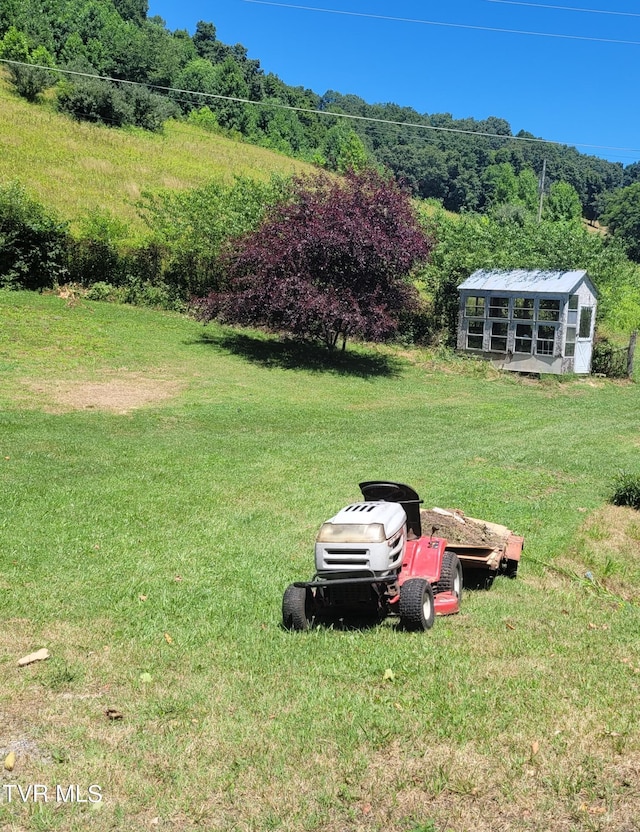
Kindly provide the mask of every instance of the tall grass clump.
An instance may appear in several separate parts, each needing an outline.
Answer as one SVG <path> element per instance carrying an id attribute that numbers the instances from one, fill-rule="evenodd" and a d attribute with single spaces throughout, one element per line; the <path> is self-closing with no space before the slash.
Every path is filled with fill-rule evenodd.
<path id="1" fill-rule="evenodd" d="M 611 499 L 611 503 L 618 506 L 628 506 L 640 511 L 640 474 L 636 474 L 628 472 L 621 472 L 614 480 L 614 490 Z"/>

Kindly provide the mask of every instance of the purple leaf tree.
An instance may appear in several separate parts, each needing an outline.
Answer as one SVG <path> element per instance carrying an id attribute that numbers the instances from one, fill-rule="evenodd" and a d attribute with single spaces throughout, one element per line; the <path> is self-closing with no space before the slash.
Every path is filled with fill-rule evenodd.
<path id="1" fill-rule="evenodd" d="M 349 335 L 379 341 L 396 332 L 399 314 L 415 305 L 418 296 L 408 277 L 414 265 L 427 259 L 432 245 L 416 220 L 409 195 L 393 181 L 376 172 L 369 170 L 348 174 L 341 180 L 323 175 L 293 180 L 290 199 L 274 208 L 259 229 L 233 241 L 224 255 L 227 289 L 197 301 L 196 310 L 204 322 L 216 318 L 223 322 L 265 327 L 302 338 L 320 340 L 332 349 L 341 338 L 343 350 Z"/>

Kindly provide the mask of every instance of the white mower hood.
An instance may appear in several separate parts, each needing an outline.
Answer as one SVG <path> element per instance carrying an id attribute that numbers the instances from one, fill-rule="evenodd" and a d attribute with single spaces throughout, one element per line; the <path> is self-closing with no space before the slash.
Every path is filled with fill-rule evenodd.
<path id="1" fill-rule="evenodd" d="M 374 502 L 360 502 L 349 505 L 340 511 L 327 522 L 336 525 L 359 525 L 382 524 L 385 531 L 385 538 L 388 539 L 398 532 L 406 523 L 406 514 L 400 503 L 377 501 Z"/>

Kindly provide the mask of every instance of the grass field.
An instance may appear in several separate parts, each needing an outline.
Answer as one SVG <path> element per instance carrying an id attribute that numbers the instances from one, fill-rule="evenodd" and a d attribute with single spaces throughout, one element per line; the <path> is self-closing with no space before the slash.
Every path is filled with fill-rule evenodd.
<path id="1" fill-rule="evenodd" d="M 135 205 L 143 191 L 163 189 L 180 190 L 199 186 L 214 178 L 228 180 L 235 174 L 266 180 L 273 173 L 287 174 L 314 170 L 310 166 L 269 150 L 210 133 L 187 123 L 168 122 L 162 135 L 138 130 L 121 130 L 75 121 L 54 111 L 51 104 L 32 105 L 15 96 L 0 72 L 0 184 L 18 180 L 31 196 L 76 226 L 90 211 L 107 209 L 120 221 L 129 224 L 133 235 L 145 230 Z"/>
<path id="2" fill-rule="evenodd" d="M 637 716 L 640 675 L 640 515 L 606 505 L 606 497 L 616 471 L 638 469 L 640 391 L 636 385 L 596 379 L 528 380 L 499 374 L 479 362 L 399 349 L 354 347 L 332 361 L 321 351 L 288 345 L 255 333 L 201 326 L 178 315 L 25 293 L 0 293 L 0 680 L 0 756 L 16 751 L 15 769 L 0 774 L 1 831 L 165 829 L 408 832 L 483 830 L 636 830 L 640 828 L 640 739 Z M 357 482 L 378 477 L 410 482 L 429 505 L 456 506 L 471 515 L 506 524 L 527 538 L 518 580 L 497 579 L 489 592 L 464 592 L 462 614 L 441 620 L 426 634 L 401 633 L 390 621 L 371 629 L 283 632 L 279 605 L 287 583 L 311 574 L 314 533 L 321 522 L 358 495 Z M 100 786 L 101 802 L 55 802 L 55 786 Z M 46 784 L 48 800 L 22 800 L 13 785 Z M 18 658 L 45 646 L 51 659 L 19 669 Z"/>

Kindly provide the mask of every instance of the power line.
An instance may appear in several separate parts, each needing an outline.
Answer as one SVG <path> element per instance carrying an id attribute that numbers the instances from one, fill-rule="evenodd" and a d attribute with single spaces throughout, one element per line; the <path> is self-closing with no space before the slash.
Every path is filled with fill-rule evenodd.
<path id="1" fill-rule="evenodd" d="M 29 67 L 57 73 L 113 83 L 141 87 L 166 93 L 173 93 L 258 106 L 270 107 L 313 115 L 393 126 L 414 128 L 418 129 L 508 141 L 525 142 L 562 147 L 581 147 L 596 150 L 607 150 L 636 155 L 640 153 L 640 149 L 575 142 L 563 142 L 527 136 L 507 135 L 449 127 L 431 125 L 418 122 L 402 121 L 288 105 L 281 102 L 268 99 L 259 101 L 238 97 L 158 85 L 67 69 L 57 68 L 0 58 L 0 63 L 11 65 Z"/>
<path id="2" fill-rule="evenodd" d="M 548 33 L 533 31 L 482 26 L 469 24 L 437 21 L 381 15 L 364 12 L 357 12 L 277 2 L 273 0 L 243 0 L 243 2 L 269 6 L 342 15 L 374 19 L 460 29 L 482 31 L 505 34 L 513 34 L 604 43 L 611 44 L 640 46 L 640 41 L 635 41 L 556 33 Z"/>
<path id="3" fill-rule="evenodd" d="M 524 2 L 524 0 L 485 0 L 489 2 L 512 5 L 547 9 L 568 11 L 609 15 L 633 17 L 640 17 L 640 13 L 597 9 L 578 8 L 574 7 L 557 5 L 552 5 L 530 2 Z"/>

